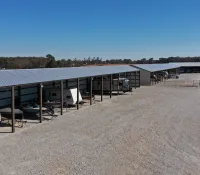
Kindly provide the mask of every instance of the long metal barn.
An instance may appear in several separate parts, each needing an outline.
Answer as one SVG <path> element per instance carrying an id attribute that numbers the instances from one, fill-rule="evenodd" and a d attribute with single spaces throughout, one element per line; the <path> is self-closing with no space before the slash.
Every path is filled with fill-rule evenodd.
<path id="1" fill-rule="evenodd" d="M 76 93 L 76 106 L 79 110 L 79 93 L 82 94 L 87 93 L 89 98 L 90 105 L 92 105 L 93 91 L 93 82 L 94 78 L 99 77 L 101 80 L 101 92 L 100 90 L 101 101 L 103 101 L 103 86 L 105 78 L 110 81 L 110 92 L 109 96 L 112 97 L 112 89 L 113 84 L 112 82 L 114 78 L 118 80 L 118 86 L 119 84 L 120 78 L 125 78 L 129 79 L 130 85 L 133 89 L 134 88 L 140 87 L 140 73 L 139 69 L 131 67 L 132 66 L 106 66 L 84 67 L 62 68 L 53 68 L 31 69 L 2 70 L 0 70 L 0 110 L 7 108 L 10 118 L 12 122 L 12 132 L 15 132 L 15 126 L 17 111 L 24 104 L 29 102 L 33 99 L 37 99 L 39 106 L 39 117 L 38 119 L 40 123 L 43 121 L 43 104 L 45 103 L 44 88 L 48 88 L 55 87 L 59 89 L 60 97 L 60 114 L 63 115 L 63 107 L 64 103 L 63 98 L 63 93 L 65 89 L 75 88 L 77 89 Z M 119 88 L 118 93 L 119 95 Z"/>
<path id="2" fill-rule="evenodd" d="M 140 69 L 140 85 L 144 86 L 148 86 L 158 83 L 152 78 L 155 74 L 157 78 L 158 76 L 159 81 L 164 81 L 163 72 L 164 71 L 168 71 L 170 73 L 176 73 L 176 75 L 179 71 L 180 66 L 175 64 L 136 64 L 131 66 Z"/>
<path id="3" fill-rule="evenodd" d="M 174 66 L 174 64 L 180 67 L 179 72 L 180 73 L 200 73 L 200 62 L 173 62 L 168 64 L 173 64 Z"/>

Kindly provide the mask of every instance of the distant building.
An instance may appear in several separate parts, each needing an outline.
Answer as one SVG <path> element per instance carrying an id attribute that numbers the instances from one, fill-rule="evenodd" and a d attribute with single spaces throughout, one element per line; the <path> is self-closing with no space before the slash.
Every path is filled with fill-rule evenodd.
<path id="1" fill-rule="evenodd" d="M 180 73 L 200 73 L 200 62 L 174 62 L 172 63 L 168 63 L 171 64 L 175 65 L 174 64 L 180 67 Z"/>
<path id="2" fill-rule="evenodd" d="M 154 84 L 155 80 L 152 78 L 155 74 L 160 80 L 162 77 L 163 71 L 172 71 L 176 73 L 178 72 L 179 66 L 174 64 L 170 64 L 166 63 L 167 64 L 139 64 L 131 65 L 134 67 L 140 69 L 140 85 L 143 86 L 148 86 Z"/>

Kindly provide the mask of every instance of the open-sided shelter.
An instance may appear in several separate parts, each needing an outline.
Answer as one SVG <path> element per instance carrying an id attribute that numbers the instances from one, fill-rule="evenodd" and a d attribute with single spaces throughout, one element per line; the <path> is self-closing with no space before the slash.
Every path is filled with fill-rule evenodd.
<path id="1" fill-rule="evenodd" d="M 172 63 L 168 63 L 171 64 L 176 65 L 180 67 L 179 72 L 182 73 L 200 73 L 200 62 L 174 62 Z"/>
<path id="2" fill-rule="evenodd" d="M 151 85 L 153 80 L 151 79 L 153 78 L 151 78 L 154 73 L 157 77 L 161 76 L 163 71 L 169 71 L 177 73 L 178 71 L 179 66 L 175 64 L 134 64 L 136 65 L 131 65 L 134 67 L 140 69 L 140 85 L 142 85 L 146 86 Z M 162 77 L 161 78 L 162 80 Z"/>
<path id="3" fill-rule="evenodd" d="M 133 86 L 140 86 L 139 82 L 137 78 L 139 69 L 128 66 L 96 66 L 94 67 L 84 67 L 62 68 L 52 68 L 30 69 L 2 70 L 0 70 L 0 108 L 7 106 L 11 106 L 12 128 L 12 132 L 16 131 L 15 130 L 15 112 L 16 102 L 19 105 L 34 98 L 39 98 L 40 112 L 40 123 L 43 119 L 42 116 L 43 94 L 42 95 L 44 85 L 49 87 L 57 85 L 60 87 L 61 99 L 61 116 L 63 113 L 63 89 L 66 88 L 76 87 L 78 92 L 84 93 L 85 91 L 90 92 L 90 104 L 92 104 L 92 81 L 93 77 L 101 76 L 102 82 L 103 85 L 103 77 L 107 75 L 110 79 L 110 82 L 112 81 L 112 77 L 120 77 L 122 74 L 130 78 L 131 84 Z M 77 110 L 79 107 L 79 94 L 77 94 Z M 112 97 L 112 83 L 110 83 L 110 92 L 110 97 Z M 101 91 L 101 100 L 103 100 L 103 88 Z"/>

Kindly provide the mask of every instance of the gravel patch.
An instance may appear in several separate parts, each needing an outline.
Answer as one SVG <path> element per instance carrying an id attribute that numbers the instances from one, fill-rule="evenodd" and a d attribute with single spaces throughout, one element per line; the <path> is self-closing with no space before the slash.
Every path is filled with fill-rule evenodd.
<path id="1" fill-rule="evenodd" d="M 82 108 L 78 111 L 74 111 L 59 117 L 51 122 L 46 122 L 13 134 L 7 134 L 0 137 L 0 175 L 64 175 L 68 174 L 73 175 L 77 174 L 86 175 L 90 174 L 115 175 L 130 174 L 143 175 L 195 175 L 199 174 L 200 168 L 200 137 L 198 133 L 200 132 L 200 108 L 200 88 L 181 88 L 165 87 L 160 84 L 150 87 L 142 87 L 134 91 L 132 95 L 126 95 L 116 96 L 111 99 L 106 99 L 101 103 Z"/>

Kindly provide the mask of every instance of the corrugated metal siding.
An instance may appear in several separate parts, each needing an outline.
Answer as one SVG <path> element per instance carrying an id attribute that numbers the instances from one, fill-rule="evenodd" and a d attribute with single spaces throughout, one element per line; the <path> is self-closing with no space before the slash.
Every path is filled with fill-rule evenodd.
<path id="1" fill-rule="evenodd" d="M 23 104 L 28 102 L 35 98 L 37 99 L 38 97 L 38 85 L 36 84 L 31 84 L 33 85 L 29 85 L 21 86 L 20 95 L 20 103 Z M 11 104 L 11 88 L 1 88 L 0 95 L 0 108 Z M 87 90 L 87 78 L 84 78 L 79 80 L 80 82 L 80 90 L 81 94 L 85 93 Z M 72 80 L 68 80 L 68 88 L 75 88 L 77 87 L 77 83 L 76 79 Z M 47 88 L 52 88 L 53 86 L 53 82 L 49 82 L 51 83 L 44 83 L 44 87 Z M 19 99 L 18 87 L 16 87 L 15 94 L 16 99 Z M 56 81 L 55 84 L 56 87 L 60 87 L 60 81 Z M 64 88 L 66 88 L 66 81 L 64 81 L 63 84 Z"/>
<path id="2" fill-rule="evenodd" d="M 11 104 L 11 88 L 1 88 L 0 91 L 0 107 L 5 106 Z M 15 89 L 15 97 L 19 96 L 18 95 L 18 91 L 16 87 Z"/>
<path id="3" fill-rule="evenodd" d="M 151 85 L 151 73 L 150 72 L 145 70 L 141 70 L 140 73 L 140 84 L 143 86 L 147 86 Z"/>
<path id="4" fill-rule="evenodd" d="M 132 72 L 122 73 L 121 72 L 120 77 L 128 78 L 130 81 L 130 83 L 131 87 L 135 88 L 140 87 L 140 71 L 136 71 L 138 72 Z M 116 74 L 112 76 L 114 77 L 112 78 L 118 78 L 118 75 Z"/>
<path id="5" fill-rule="evenodd" d="M 140 72 L 132 72 L 130 73 L 126 73 L 126 79 L 127 77 L 130 81 L 130 83 L 131 87 L 135 88 L 136 86 L 136 88 L 139 87 L 140 87 Z"/>

